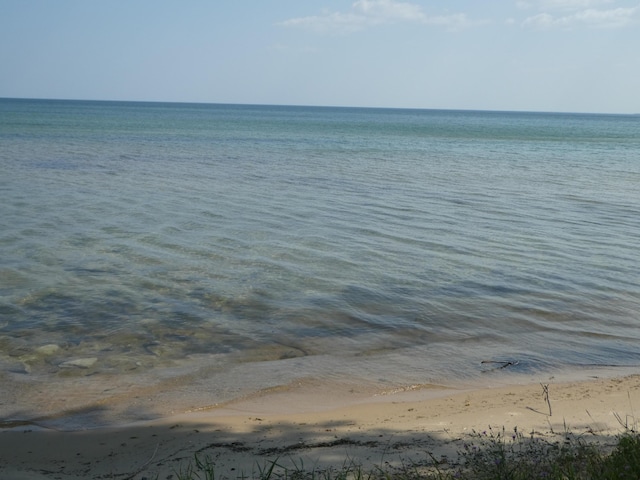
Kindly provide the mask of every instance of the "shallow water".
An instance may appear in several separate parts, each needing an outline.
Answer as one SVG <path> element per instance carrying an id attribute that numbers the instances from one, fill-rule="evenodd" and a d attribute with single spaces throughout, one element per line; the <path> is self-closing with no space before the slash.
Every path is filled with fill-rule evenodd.
<path id="1" fill-rule="evenodd" d="M 187 408 L 223 402 L 267 388 L 310 380 L 359 385 L 366 391 L 413 385 L 506 382 L 612 365 L 640 366 L 638 341 L 640 204 L 640 117 L 600 115 L 19 100 L 0 100 L 0 359 L 0 418 L 30 418 L 80 407 L 93 412 L 119 405 L 119 416 L 131 418 L 166 410 L 169 402 Z M 501 370 L 481 361 L 510 361 L 515 364 Z"/>

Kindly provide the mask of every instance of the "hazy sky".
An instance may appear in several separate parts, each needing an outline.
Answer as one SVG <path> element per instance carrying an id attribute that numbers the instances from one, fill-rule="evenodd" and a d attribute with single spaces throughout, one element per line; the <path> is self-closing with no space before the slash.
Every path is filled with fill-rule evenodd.
<path id="1" fill-rule="evenodd" d="M 640 0 L 263 0 L 0 0 L 0 97 L 11 97 L 360 106 L 630 113 L 640 113 Z"/>

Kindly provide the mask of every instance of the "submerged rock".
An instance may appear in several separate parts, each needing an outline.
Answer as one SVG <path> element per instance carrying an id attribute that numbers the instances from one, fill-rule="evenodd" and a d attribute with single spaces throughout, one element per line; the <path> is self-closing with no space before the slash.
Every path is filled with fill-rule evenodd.
<path id="1" fill-rule="evenodd" d="M 47 344 L 36 348 L 36 352 L 39 354 L 44 355 L 51 355 L 59 351 L 60 349 L 59 345 L 53 344 Z"/>
<path id="2" fill-rule="evenodd" d="M 31 373 L 31 366 L 26 363 L 19 363 L 17 364 L 12 365 L 8 368 L 8 372 L 18 374 L 27 374 Z"/>
<path id="3" fill-rule="evenodd" d="M 83 358 L 71 360 L 66 361 L 58 365 L 61 368 L 71 368 L 75 367 L 80 368 L 88 368 L 92 366 L 97 362 L 98 358 L 96 357 L 92 357 L 88 358 Z"/>

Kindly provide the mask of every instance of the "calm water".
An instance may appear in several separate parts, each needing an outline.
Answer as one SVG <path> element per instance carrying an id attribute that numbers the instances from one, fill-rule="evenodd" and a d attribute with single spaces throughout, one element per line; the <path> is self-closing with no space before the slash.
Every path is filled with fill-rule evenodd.
<path id="1" fill-rule="evenodd" d="M 94 411 L 119 404 L 123 418 L 142 416 L 168 402 L 194 407 L 226 401 L 270 387 L 298 382 L 350 383 L 373 388 L 402 388 L 413 384 L 499 381 L 611 365 L 640 366 L 640 117 L 599 115 L 18 100 L 0 101 L 0 419 L 21 419 L 85 408 Z M 497 370 L 483 361 L 512 361 L 518 364 Z"/>

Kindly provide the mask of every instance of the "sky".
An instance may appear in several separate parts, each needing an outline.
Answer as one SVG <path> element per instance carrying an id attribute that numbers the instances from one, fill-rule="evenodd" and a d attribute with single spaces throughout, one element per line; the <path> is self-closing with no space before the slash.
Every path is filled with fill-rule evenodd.
<path id="1" fill-rule="evenodd" d="M 640 113 L 640 0 L 170 0 L 0 0 L 0 97 L 303 105 L 616 113 Z"/>

